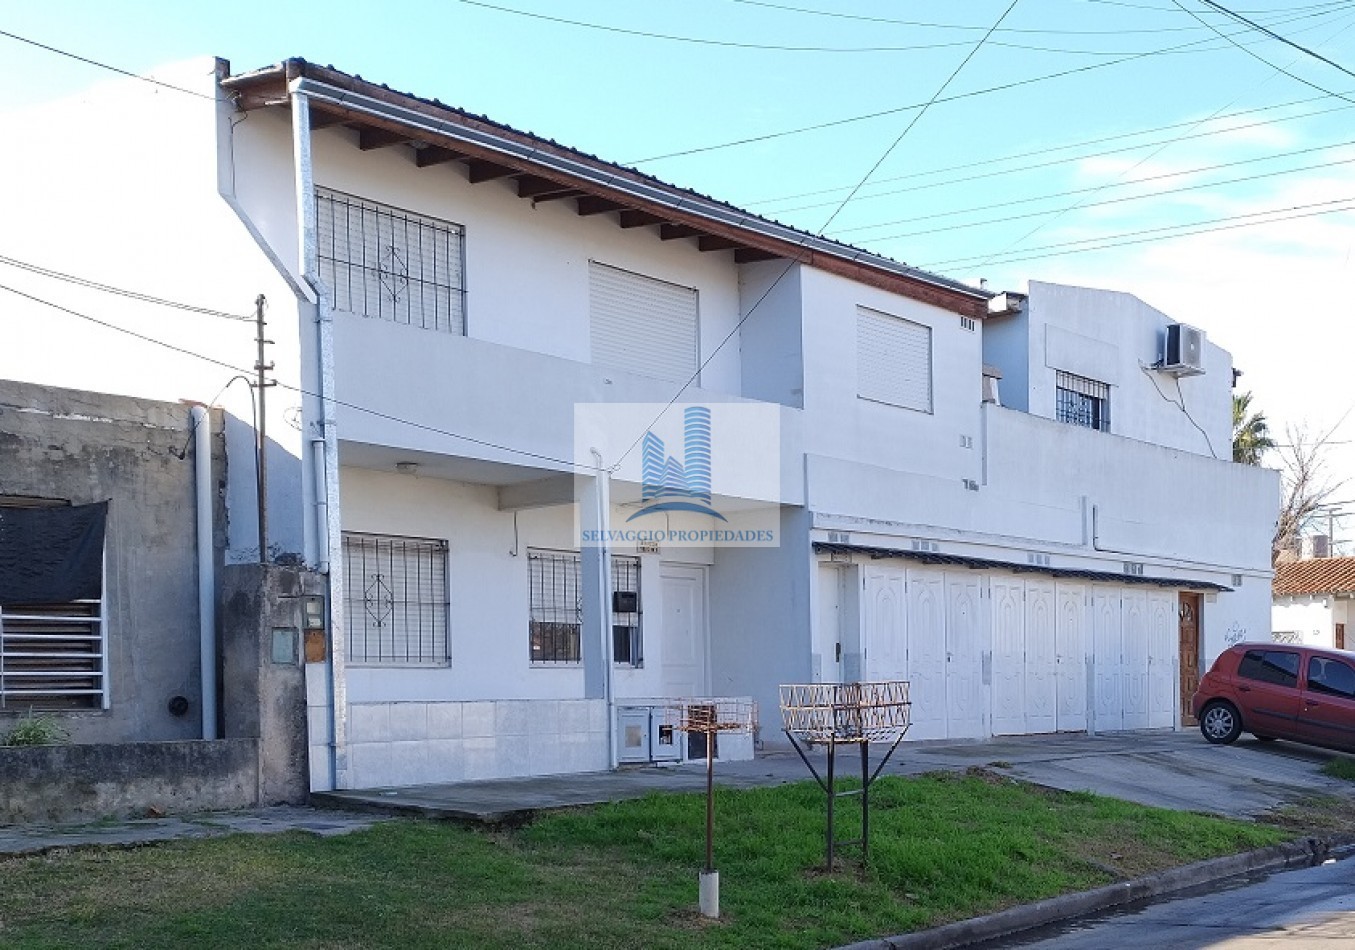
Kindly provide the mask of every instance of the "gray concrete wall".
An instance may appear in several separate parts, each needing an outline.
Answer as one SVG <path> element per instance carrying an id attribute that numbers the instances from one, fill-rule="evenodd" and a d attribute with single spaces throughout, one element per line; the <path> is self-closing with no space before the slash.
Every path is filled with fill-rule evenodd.
<path id="1" fill-rule="evenodd" d="M 228 740 L 0 748 L 0 824 L 33 822 L 94 820 L 106 817 L 136 817 L 249 807 L 258 803 L 257 741 L 249 739 Z"/>
<path id="2" fill-rule="evenodd" d="M 194 455 L 188 406 L 0 380 L 0 495 L 28 495 L 67 500 L 75 505 L 110 500 L 106 547 L 106 600 L 111 709 L 58 714 L 76 743 L 108 743 L 201 738 L 201 701 L 195 539 Z M 225 523 L 219 487 L 225 481 L 219 413 L 213 419 L 216 524 Z M 167 710 L 170 698 L 181 695 L 190 699 L 187 713 L 177 717 Z M 15 711 L 0 711 L 0 731 L 12 723 Z"/>
<path id="3" fill-rule="evenodd" d="M 303 603 L 307 596 L 323 597 L 324 577 L 304 569 L 267 565 L 229 565 L 222 570 L 219 620 L 222 642 L 223 724 L 225 737 L 259 738 L 259 793 L 262 804 L 306 802 L 309 789 L 306 688 L 302 659 Z"/>

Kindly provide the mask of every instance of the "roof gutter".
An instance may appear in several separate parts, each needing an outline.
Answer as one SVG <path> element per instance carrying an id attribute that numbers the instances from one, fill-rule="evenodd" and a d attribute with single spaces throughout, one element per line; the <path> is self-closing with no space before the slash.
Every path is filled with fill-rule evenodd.
<path id="1" fill-rule="evenodd" d="M 438 120 L 408 108 L 304 76 L 289 81 L 288 90 L 293 95 L 306 95 L 313 103 L 323 103 L 420 130 L 533 164 L 580 181 L 687 214 L 838 259 L 870 267 L 978 301 L 987 301 L 993 295 L 955 282 L 940 279 L 893 260 L 742 213 L 721 204 L 691 196 L 676 197 L 666 189 L 604 171 L 585 162 L 541 150 L 535 146 L 447 120 Z"/>

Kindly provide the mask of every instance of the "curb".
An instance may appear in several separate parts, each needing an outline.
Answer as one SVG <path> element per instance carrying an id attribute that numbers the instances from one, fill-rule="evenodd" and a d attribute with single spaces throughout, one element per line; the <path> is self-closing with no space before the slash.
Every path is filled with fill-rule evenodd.
<path id="1" fill-rule="evenodd" d="M 1177 892 L 1245 875 L 1267 874 L 1316 864 L 1330 856 L 1339 857 L 1355 851 L 1355 835 L 1337 835 L 1322 837 L 1312 837 L 1174 868 L 1161 873 L 1072 894 L 1064 895 L 923 931 L 862 941 L 838 948 L 838 950 L 951 950 L 1104 911 L 1124 905 L 1171 895 Z"/>

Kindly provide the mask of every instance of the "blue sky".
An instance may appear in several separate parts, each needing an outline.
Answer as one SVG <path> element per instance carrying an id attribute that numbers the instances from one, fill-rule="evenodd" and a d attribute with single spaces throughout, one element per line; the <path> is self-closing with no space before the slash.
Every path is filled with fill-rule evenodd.
<path id="1" fill-rule="evenodd" d="M 191 4 L 132 0 L 120 4 L 0 1 L 0 29 L 135 72 L 201 54 L 221 55 L 241 72 L 295 55 L 478 112 L 816 232 L 832 217 L 829 235 L 958 278 L 986 277 L 991 288 L 1020 288 L 1031 278 L 1128 290 L 1227 347 L 1278 430 L 1293 422 L 1355 441 L 1355 387 L 1347 384 L 1355 214 L 1354 152 L 1355 78 L 1190 0 L 1016 0 L 967 0 L 945 4 L 882 0 L 492 1 Z M 1355 1 L 1231 0 L 1229 7 L 1355 72 Z M 0 36 L 0 113 L 70 93 L 108 76 L 96 68 Z M 1355 453 L 1342 444 L 1335 466 L 1355 475 Z M 918 118 L 918 111 L 962 64 L 940 101 Z M 1204 229 L 1195 237 L 1165 239 L 1182 225 Z M 782 134 L 821 123 L 838 123 L 816 131 Z M 842 203 L 879 161 L 853 201 Z"/>

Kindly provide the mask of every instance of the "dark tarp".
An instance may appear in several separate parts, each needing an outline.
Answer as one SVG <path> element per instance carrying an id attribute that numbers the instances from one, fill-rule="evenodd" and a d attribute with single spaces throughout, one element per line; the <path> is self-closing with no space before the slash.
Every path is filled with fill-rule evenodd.
<path id="1" fill-rule="evenodd" d="M 103 553 L 108 501 L 90 505 L 34 508 L 0 508 L 0 606 L 59 604 L 101 597 Z"/>

